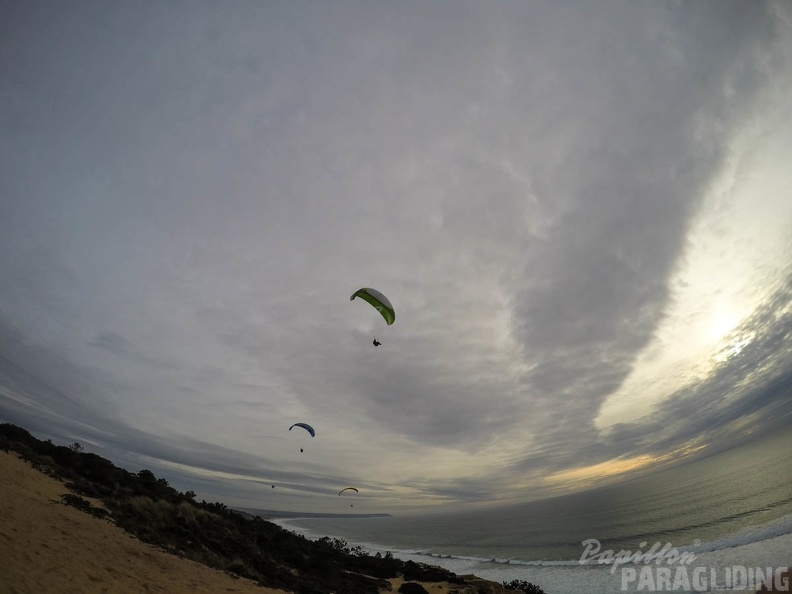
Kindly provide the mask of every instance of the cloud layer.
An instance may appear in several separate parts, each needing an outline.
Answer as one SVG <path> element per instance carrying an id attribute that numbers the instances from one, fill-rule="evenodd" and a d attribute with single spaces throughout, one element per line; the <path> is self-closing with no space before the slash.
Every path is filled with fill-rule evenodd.
<path id="1" fill-rule="evenodd" d="M 769 422 L 790 422 L 790 173 L 792 19 L 785 3 L 734 1 L 678 6 L 648 2 L 506 3 L 494 6 L 454 2 L 428 6 L 337 4 L 113 6 L 95 2 L 67 8 L 57 3 L 15 6 L 0 27 L 2 133 L 0 223 L 0 417 L 65 441 L 81 440 L 121 463 L 155 467 L 200 494 L 249 505 L 278 483 L 284 509 L 326 509 L 337 485 L 360 484 L 373 509 L 532 497 L 586 485 L 551 481 L 565 471 L 641 459 L 646 472 L 698 452 L 715 450 Z M 387 328 L 375 310 L 347 297 L 360 286 L 378 287 L 395 303 L 398 321 Z M 305 444 L 286 428 L 303 419 L 317 427 L 317 437 Z"/>

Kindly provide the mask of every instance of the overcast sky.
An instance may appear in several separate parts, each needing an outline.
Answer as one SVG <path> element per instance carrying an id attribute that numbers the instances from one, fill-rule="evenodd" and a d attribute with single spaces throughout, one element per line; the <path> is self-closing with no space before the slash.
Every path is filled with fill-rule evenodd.
<path id="1" fill-rule="evenodd" d="M 336 491 L 349 484 L 360 488 L 356 511 L 394 511 L 428 505 L 518 501 L 621 479 L 722 449 L 763 429 L 792 423 L 792 8 L 788 2 L 671 1 L 205 2 L 6 2 L 0 29 L 0 417 L 64 445 L 76 441 L 132 471 L 147 468 L 205 499 L 261 508 L 341 511 Z M 390 326 L 366 303 L 348 297 L 361 286 L 378 288 L 395 304 L 396 323 Z M 316 438 L 288 427 L 299 420 L 315 426 Z"/>

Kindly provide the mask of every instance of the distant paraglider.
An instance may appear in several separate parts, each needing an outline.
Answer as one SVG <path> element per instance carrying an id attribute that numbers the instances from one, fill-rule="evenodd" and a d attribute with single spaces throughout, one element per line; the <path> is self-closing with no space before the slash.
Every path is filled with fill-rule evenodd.
<path id="1" fill-rule="evenodd" d="M 381 342 L 377 341 L 376 337 L 374 337 L 373 344 L 375 347 L 381 345 Z"/>
<path id="2" fill-rule="evenodd" d="M 354 487 L 347 487 L 338 492 L 340 497 L 344 492 L 349 490 L 359 493 L 358 489 Z M 354 507 L 353 504 L 350 504 L 350 507 Z"/>
<path id="3" fill-rule="evenodd" d="M 305 423 L 299 422 L 301 423 L 296 423 L 292 425 L 289 429 L 290 432 L 294 427 L 299 427 L 305 429 L 309 433 L 311 437 L 315 437 L 315 431 L 312 426 Z M 304 448 L 300 448 L 300 453 L 304 452 Z"/>
<path id="4" fill-rule="evenodd" d="M 296 423 L 292 425 L 289 429 L 290 431 L 295 427 L 300 427 L 306 430 L 312 436 L 310 437 L 315 437 L 315 431 L 312 426 L 309 425 L 305 423 L 299 422 L 301 423 Z"/>

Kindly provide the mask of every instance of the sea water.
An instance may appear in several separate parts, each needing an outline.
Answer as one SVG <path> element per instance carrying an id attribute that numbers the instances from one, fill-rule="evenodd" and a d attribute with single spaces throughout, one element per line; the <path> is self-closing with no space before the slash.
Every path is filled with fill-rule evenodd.
<path id="1" fill-rule="evenodd" d="M 728 451 L 637 480 L 570 495 L 522 504 L 461 513 L 352 519 L 300 519 L 280 521 L 284 526 L 312 538 L 327 536 L 340 538 L 373 552 L 390 552 L 396 557 L 442 566 L 458 574 L 474 574 L 494 581 L 529 580 L 549 594 L 608 594 L 612 592 L 661 591 L 682 592 L 752 590 L 772 573 L 792 563 L 792 432 L 781 431 Z M 610 561 L 621 552 L 616 563 Z"/>

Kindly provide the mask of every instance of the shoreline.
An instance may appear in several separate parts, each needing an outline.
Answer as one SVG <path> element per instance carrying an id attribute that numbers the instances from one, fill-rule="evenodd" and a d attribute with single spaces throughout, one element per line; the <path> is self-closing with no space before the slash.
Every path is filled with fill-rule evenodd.
<path id="1" fill-rule="evenodd" d="M 47 467 L 32 464 L 15 452 L 0 452 L 0 511 L 7 520 L 0 525 L 0 556 L 8 569 L 0 575 L 0 590 L 21 594 L 27 592 L 129 592 L 158 591 L 179 594 L 222 591 L 243 593 L 278 594 L 284 592 L 282 582 L 269 582 L 269 588 L 251 580 L 186 559 L 183 551 L 168 544 L 165 549 L 145 543 L 116 526 L 113 518 L 124 518 L 123 514 L 102 519 L 85 512 L 104 508 L 101 500 L 87 498 L 80 509 L 64 504 L 64 494 L 80 501 Z M 477 594 L 479 586 L 495 594 L 505 592 L 502 583 L 517 581 L 534 583 L 549 594 L 580 593 L 580 577 L 585 576 L 588 591 L 599 594 L 620 591 L 613 587 L 619 576 L 610 574 L 610 565 L 589 565 L 582 570 L 578 563 L 526 565 L 501 559 L 429 556 L 426 551 L 413 551 L 411 555 L 397 549 L 391 553 L 413 567 L 441 567 L 453 572 L 398 570 L 422 580 L 432 594 L 444 594 L 456 590 L 461 594 Z M 773 538 L 775 550 L 771 556 L 765 546 L 768 540 L 755 542 L 735 549 L 704 552 L 689 569 L 735 564 L 751 567 L 788 567 L 788 551 L 792 549 L 792 531 Z M 392 593 L 404 581 L 400 573 L 379 574 L 348 566 L 345 580 L 382 576 L 371 592 Z M 302 567 L 292 578 L 293 585 L 300 589 L 314 570 Z M 283 533 L 276 525 L 294 532 L 291 518 L 268 522 L 277 533 Z M 327 585 L 328 593 L 335 590 L 322 574 L 311 582 L 313 587 Z M 323 536 L 308 529 L 298 528 L 308 539 Z M 385 553 L 388 548 L 378 547 L 373 551 Z M 446 579 L 450 582 L 429 582 L 434 579 Z M 755 592 L 758 586 L 740 591 Z M 279 544 L 272 552 L 283 550 Z"/>
<path id="2" fill-rule="evenodd" d="M 429 552 L 423 547 L 416 546 L 407 549 L 368 540 L 359 540 L 337 533 L 330 534 L 312 527 L 293 526 L 292 521 L 327 519 L 320 518 L 294 517 L 296 518 L 268 518 L 269 521 L 296 534 L 315 539 L 327 536 L 349 540 L 350 544 L 357 545 L 374 553 L 389 551 L 394 554 L 413 555 L 436 559 L 454 559 L 501 565 L 517 565 L 529 567 L 549 567 L 576 566 L 580 565 L 580 556 L 557 559 L 524 559 L 513 557 L 496 557 L 478 554 Z M 781 539 L 792 538 L 792 513 L 760 528 L 747 531 L 746 535 L 760 533 L 762 537 L 741 538 L 729 537 L 701 543 L 676 547 L 679 552 L 693 552 L 698 557 L 743 549 L 748 549 Z M 597 563 L 590 559 L 587 565 L 594 565 Z M 654 562 L 658 557 L 653 556 L 649 559 Z M 652 553 L 648 546 L 645 553 Z M 661 547 L 656 548 L 662 553 Z M 584 552 L 584 546 L 579 549 Z"/>
<path id="3" fill-rule="evenodd" d="M 438 566 L 460 575 L 472 573 L 483 578 L 497 583 L 524 580 L 535 584 L 549 594 L 580 594 L 580 582 L 572 578 L 577 576 L 589 580 L 590 592 L 610 594 L 622 591 L 619 584 L 620 568 L 615 575 L 610 573 L 611 565 L 585 564 L 585 576 L 581 575 L 580 559 L 526 561 L 515 559 L 498 559 L 480 556 L 431 554 L 418 548 L 410 550 L 349 538 L 350 546 L 360 546 L 371 554 L 389 552 L 399 559 Z M 786 527 L 791 515 L 767 526 L 764 538 L 748 540 L 734 547 L 727 538 L 712 543 L 724 543 L 722 547 L 697 553 L 697 559 L 689 567 L 689 574 L 692 579 L 695 566 L 707 567 L 707 580 L 712 580 L 710 571 L 714 569 L 720 590 L 728 567 L 741 566 L 764 569 L 770 564 L 775 568 L 783 567 L 792 568 L 787 551 L 792 550 L 792 531 L 782 531 L 779 535 L 773 527 Z M 281 519 L 277 523 L 286 529 L 312 539 L 320 538 L 326 534 L 313 528 L 292 525 L 291 519 Z M 761 590 L 758 583 L 753 587 L 741 590 L 750 593 L 775 590 Z M 770 544 L 774 552 L 771 563 L 767 562 L 766 548 Z M 332 537 L 347 539 L 343 534 L 333 531 Z M 631 566 L 639 572 L 644 562 Z M 635 592 L 636 582 L 631 584 Z M 651 565 L 656 566 L 654 558 Z"/>

